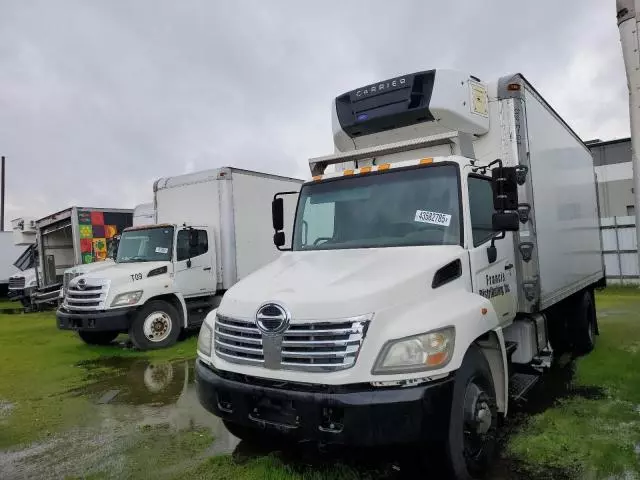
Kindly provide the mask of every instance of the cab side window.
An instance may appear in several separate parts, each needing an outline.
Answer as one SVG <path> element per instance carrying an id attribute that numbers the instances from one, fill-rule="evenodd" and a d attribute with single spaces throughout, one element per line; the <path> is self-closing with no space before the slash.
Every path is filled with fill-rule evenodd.
<path id="1" fill-rule="evenodd" d="M 493 203 L 493 193 L 491 180 L 473 176 L 468 177 L 470 213 L 474 246 L 480 245 L 491 239 L 494 233 L 492 225 L 492 216 L 494 212 Z"/>
<path id="2" fill-rule="evenodd" d="M 198 245 L 190 249 L 189 242 L 189 230 L 181 230 L 178 232 L 176 245 L 177 261 L 187 260 L 187 259 L 196 257 L 205 253 L 208 251 L 208 238 L 206 230 L 196 230 L 198 238 Z"/>

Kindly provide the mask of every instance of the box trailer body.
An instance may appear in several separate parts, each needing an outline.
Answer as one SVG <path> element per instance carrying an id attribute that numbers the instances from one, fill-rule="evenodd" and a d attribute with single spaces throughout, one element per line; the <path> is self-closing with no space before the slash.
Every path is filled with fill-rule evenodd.
<path id="1" fill-rule="evenodd" d="M 164 347 L 176 341 L 181 329 L 199 326 L 208 312 L 217 306 L 224 292 L 242 278 L 278 257 L 280 253 L 271 240 L 271 201 L 276 193 L 284 190 L 298 192 L 302 180 L 225 167 L 157 180 L 154 185 L 155 224 L 132 227 L 122 233 L 116 262 L 103 269 L 81 275 L 73 279 L 57 315 L 59 328 L 78 330 L 82 339 L 90 343 L 107 343 L 120 332 L 128 332 L 135 345 L 142 349 Z M 83 288 L 99 289 L 101 293 L 90 303 Z M 292 215 L 295 203 L 292 199 L 288 204 Z"/>
<path id="2" fill-rule="evenodd" d="M 33 296 L 34 303 L 44 303 L 57 302 L 66 270 L 75 266 L 103 261 L 107 258 L 108 246 L 112 239 L 126 228 L 132 225 L 133 213 L 132 209 L 119 209 L 80 207 L 74 206 L 39 219 L 35 222 L 38 266 L 40 274 L 37 281 L 38 290 Z"/>
<path id="3" fill-rule="evenodd" d="M 156 223 L 154 203 L 152 202 L 148 203 L 142 204 L 135 206 L 133 214 L 133 226 L 141 225 L 145 225 L 152 224 Z"/>
<path id="4" fill-rule="evenodd" d="M 276 258 L 280 254 L 266 234 L 271 231 L 270 201 L 275 193 L 292 189 L 298 191 L 301 180 L 233 168 L 222 168 L 158 180 L 154 185 L 157 222 L 163 224 L 209 225 L 213 227 L 216 251 L 216 290 L 225 290 L 253 271 Z M 291 218 L 295 204 L 289 201 Z"/>
<path id="5" fill-rule="evenodd" d="M 447 446 L 447 464 L 454 478 L 472 478 L 489 464 L 499 417 L 507 415 L 509 398 L 522 398 L 561 353 L 586 354 L 593 348 L 597 331 L 593 290 L 605 284 L 595 179 L 590 151 L 522 75 L 511 75 L 487 83 L 463 72 L 432 69 L 379 82 L 345 93 L 333 101 L 334 154 L 308 160 L 313 178 L 301 187 L 292 236 L 276 233 L 273 243 L 285 249 L 283 237 L 290 238 L 290 248 L 280 258 L 235 284 L 203 323 L 198 344 L 197 384 L 200 403 L 223 420 L 233 435 L 246 438 L 277 432 L 298 440 L 361 446 L 433 442 Z M 279 231 L 284 213 L 276 199 L 272 204 L 273 228 Z M 468 455 L 468 448 L 477 448 L 478 455 Z"/>

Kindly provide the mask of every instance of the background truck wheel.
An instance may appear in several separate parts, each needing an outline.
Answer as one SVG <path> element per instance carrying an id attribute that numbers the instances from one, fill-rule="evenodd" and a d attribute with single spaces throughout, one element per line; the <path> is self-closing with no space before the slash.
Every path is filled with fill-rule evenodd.
<path id="1" fill-rule="evenodd" d="M 570 330 L 573 341 L 573 353 L 578 356 L 585 355 L 591 352 L 595 346 L 597 319 L 594 299 L 592 291 L 587 290 L 580 293 L 575 300 L 573 314 L 570 323 Z"/>
<path id="2" fill-rule="evenodd" d="M 105 332 L 93 332 L 82 331 L 78 332 L 79 336 L 85 343 L 95 345 L 106 345 L 112 342 L 119 334 L 119 332 L 113 332 L 109 331 Z"/>
<path id="3" fill-rule="evenodd" d="M 465 355 L 462 364 L 455 377 L 449 428 L 446 446 L 450 472 L 455 479 L 471 479 L 483 477 L 490 465 L 496 451 L 496 434 L 498 423 L 498 416 L 496 404 L 494 387 L 489 367 L 483 353 L 476 347 L 472 345 Z"/>
<path id="4" fill-rule="evenodd" d="M 180 316 L 174 306 L 162 300 L 156 300 L 148 303 L 138 312 L 129 330 L 129 335 L 131 340 L 136 347 L 141 350 L 145 350 L 162 348 L 175 344 L 181 332 Z"/>

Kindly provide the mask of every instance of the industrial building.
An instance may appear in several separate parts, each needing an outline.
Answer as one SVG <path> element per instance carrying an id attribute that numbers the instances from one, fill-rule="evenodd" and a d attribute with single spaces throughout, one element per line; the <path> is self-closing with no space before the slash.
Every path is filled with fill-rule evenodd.
<path id="1" fill-rule="evenodd" d="M 640 276 L 638 265 L 635 226 L 635 216 L 631 141 L 629 137 L 615 140 L 607 141 L 595 140 L 586 142 L 592 153 L 597 182 L 600 218 L 603 246 L 603 251 L 607 281 L 612 284 L 640 284 Z"/>
<path id="2" fill-rule="evenodd" d="M 634 215 L 634 205 L 633 184 L 631 142 L 630 137 L 608 141 L 594 140 L 586 142 L 592 153 L 598 188 L 600 216 L 601 218 L 629 216 Z"/>

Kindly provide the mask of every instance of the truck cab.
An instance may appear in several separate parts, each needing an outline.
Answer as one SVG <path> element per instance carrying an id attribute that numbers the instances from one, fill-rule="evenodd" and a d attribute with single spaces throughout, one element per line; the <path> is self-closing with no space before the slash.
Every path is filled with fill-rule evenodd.
<path id="1" fill-rule="evenodd" d="M 128 332 L 134 344 L 142 349 L 157 348 L 175 342 L 182 328 L 198 322 L 196 313 L 210 310 L 214 306 L 216 290 L 215 250 L 209 249 L 208 239 L 213 237 L 212 228 L 207 226 L 180 226 L 173 224 L 157 224 L 126 228 L 121 236 L 115 260 L 70 280 L 66 294 L 58 312 L 59 327 L 77 328 L 82 339 L 89 343 L 105 344 L 110 342 L 120 333 Z M 90 328 L 82 329 L 83 324 Z"/>
<path id="2" fill-rule="evenodd" d="M 283 193 L 272 201 L 274 242 L 284 255 L 233 286 L 206 319 L 200 331 L 196 369 L 198 394 L 203 406 L 222 419 L 233 435 L 249 440 L 283 435 L 294 440 L 357 446 L 418 445 L 425 454 L 445 449 L 442 460 L 455 478 L 474 478 L 486 471 L 494 451 L 499 418 L 507 415 L 509 398 L 523 395 L 551 365 L 554 350 L 590 351 L 597 331 L 592 289 L 603 281 L 603 272 L 592 162 L 588 149 L 519 74 L 488 83 L 464 72 L 428 70 L 371 84 L 338 96 L 333 105 L 335 154 L 309 160 L 312 178 L 300 189 L 292 236 L 284 235 Z M 527 143 L 527 120 L 535 142 Z M 566 219 L 561 225 L 557 220 L 559 211 Z M 584 205 L 579 212 L 571 201 Z"/>

